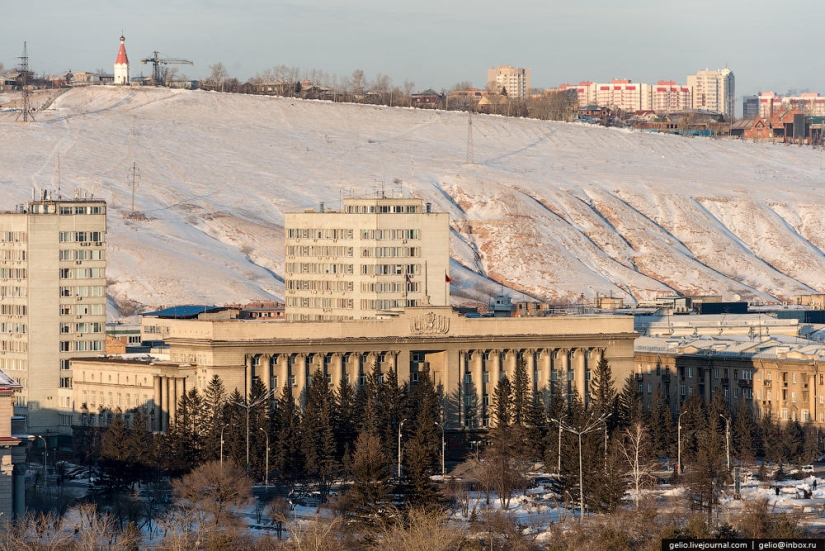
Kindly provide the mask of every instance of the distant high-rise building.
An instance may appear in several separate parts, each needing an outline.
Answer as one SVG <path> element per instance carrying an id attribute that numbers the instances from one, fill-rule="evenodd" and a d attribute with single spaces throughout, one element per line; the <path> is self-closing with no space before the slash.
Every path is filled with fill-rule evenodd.
<path id="1" fill-rule="evenodd" d="M 26 416 L 28 431 L 34 433 L 50 430 L 69 434 L 73 411 L 82 406 L 72 401 L 72 373 L 68 361 L 74 357 L 104 355 L 106 312 L 106 202 L 92 199 L 53 200 L 44 191 L 40 198 L 19 206 L 16 212 L 0 213 L 0 369 L 20 383 L 22 387 L 16 394 L 15 414 Z M 110 404 L 113 410 L 119 404 Z"/>
<path id="2" fill-rule="evenodd" d="M 130 81 L 130 68 L 128 59 L 125 48 L 125 40 L 124 36 L 120 36 L 120 46 L 114 66 L 114 84 L 119 85 L 129 85 Z"/>
<path id="3" fill-rule="evenodd" d="M 751 119 L 756 118 L 759 114 L 759 96 L 745 96 L 743 100 L 742 119 Z"/>
<path id="4" fill-rule="evenodd" d="M 690 109 L 692 105 L 692 97 L 690 87 L 678 84 L 674 81 L 658 81 L 656 84 L 651 86 L 651 109 L 659 113 L 670 113 Z"/>
<path id="5" fill-rule="evenodd" d="M 699 71 L 694 75 L 687 75 L 687 84 L 692 90 L 693 99 L 692 104 L 693 109 L 717 112 L 732 118 L 735 114 L 735 79 L 733 73 L 729 68 L 724 69 Z"/>
<path id="6" fill-rule="evenodd" d="M 330 211 L 324 208 L 285 215 L 286 244 L 285 259 L 285 313 L 288 321 L 331 321 L 351 319 L 368 319 L 395 315 L 406 307 L 433 305 L 449 306 L 449 214 L 444 212 L 430 212 L 430 206 L 415 198 L 344 198 L 342 211 Z"/>
<path id="7" fill-rule="evenodd" d="M 509 98 L 523 99 L 527 99 L 530 88 L 530 69 L 510 67 L 511 66 L 498 66 L 487 70 L 487 82 L 488 88 L 492 88 L 495 92 L 500 93 L 504 90 Z"/>

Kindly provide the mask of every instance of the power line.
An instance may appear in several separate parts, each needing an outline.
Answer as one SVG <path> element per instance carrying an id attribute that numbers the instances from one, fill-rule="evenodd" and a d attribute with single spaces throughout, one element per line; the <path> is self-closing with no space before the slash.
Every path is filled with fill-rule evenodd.
<path id="1" fill-rule="evenodd" d="M 28 85 L 29 69 L 27 50 L 27 43 L 24 41 L 24 46 L 23 55 L 19 59 L 21 60 L 20 67 L 20 73 L 19 77 L 23 96 L 23 104 L 21 112 L 18 115 L 16 120 L 19 120 L 22 115 L 23 118 L 23 122 L 28 122 L 29 118 L 33 121 L 35 120 L 32 111 L 30 100 L 30 93 Z"/>

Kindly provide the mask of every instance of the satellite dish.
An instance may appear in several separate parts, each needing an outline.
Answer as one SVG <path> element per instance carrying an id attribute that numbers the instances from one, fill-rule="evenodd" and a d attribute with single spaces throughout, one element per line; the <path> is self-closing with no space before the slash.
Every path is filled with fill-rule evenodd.
<path id="1" fill-rule="evenodd" d="M 740 295 L 735 293 L 732 297 L 735 302 L 741 301 L 741 297 Z"/>

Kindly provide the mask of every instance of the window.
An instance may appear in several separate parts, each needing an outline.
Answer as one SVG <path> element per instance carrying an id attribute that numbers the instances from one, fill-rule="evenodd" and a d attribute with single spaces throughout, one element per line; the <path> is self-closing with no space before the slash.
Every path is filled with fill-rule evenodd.
<path id="1" fill-rule="evenodd" d="M 693 378 L 693 371 L 692 367 L 688 367 L 687 370 L 687 377 L 689 378 Z"/>

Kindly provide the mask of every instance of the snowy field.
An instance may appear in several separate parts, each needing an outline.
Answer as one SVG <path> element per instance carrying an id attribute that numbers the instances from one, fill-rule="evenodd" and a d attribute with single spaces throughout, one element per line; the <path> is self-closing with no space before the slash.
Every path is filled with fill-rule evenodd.
<path id="1" fill-rule="evenodd" d="M 825 288 L 825 222 L 820 214 L 825 194 L 822 149 L 660 135 L 579 125 L 481 115 L 473 116 L 472 163 L 468 163 L 468 114 L 178 90 L 89 87 L 69 90 L 51 99 L 38 97 L 36 105 L 50 104 L 30 124 L 15 123 L 15 112 L 0 112 L 0 208 L 10 209 L 31 198 L 33 189 L 48 189 L 65 197 L 91 193 L 110 202 L 108 241 L 111 317 L 120 316 L 115 305 L 135 301 L 148 307 L 185 303 L 229 303 L 283 296 L 283 213 L 324 205 L 335 210 L 347 195 L 415 194 L 452 215 L 452 301 L 464 302 L 500 292 L 503 284 L 542 299 L 565 300 L 611 293 L 631 302 L 667 293 L 714 293 L 756 301 L 778 301 Z M 145 217 L 131 217 L 133 164 L 139 169 L 134 208 Z M 0 106 L 16 98 L 0 94 Z"/>

